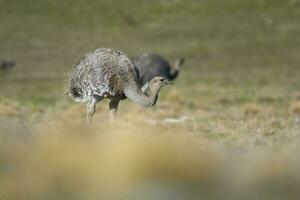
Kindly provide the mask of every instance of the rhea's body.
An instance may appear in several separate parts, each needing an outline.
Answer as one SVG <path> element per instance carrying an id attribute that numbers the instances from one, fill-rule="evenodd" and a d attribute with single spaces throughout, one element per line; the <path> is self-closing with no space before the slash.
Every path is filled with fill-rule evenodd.
<path id="1" fill-rule="evenodd" d="M 107 49 L 101 48 L 87 54 L 77 63 L 71 76 L 70 83 L 70 90 L 71 94 L 76 101 L 86 102 L 93 98 L 100 99 L 104 97 L 117 100 L 122 100 L 126 98 L 124 92 L 124 88 L 130 87 L 130 83 L 134 82 L 138 85 L 138 74 L 135 69 L 131 62 L 126 55 L 119 51 L 112 49 Z"/>

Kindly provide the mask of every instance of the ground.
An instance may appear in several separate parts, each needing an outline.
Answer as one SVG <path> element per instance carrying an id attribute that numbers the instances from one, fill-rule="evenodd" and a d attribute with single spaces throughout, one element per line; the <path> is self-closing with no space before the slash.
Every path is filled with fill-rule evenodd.
<path id="1" fill-rule="evenodd" d="M 32 184 L 27 188 L 30 198 L 40 199 L 36 195 L 46 195 L 50 199 L 57 193 L 58 199 L 71 194 L 81 186 L 71 184 L 64 170 L 74 163 L 79 165 L 78 169 L 92 188 L 84 190 L 89 198 L 97 196 L 94 188 L 102 184 L 91 178 L 97 173 L 81 162 L 91 163 L 92 157 L 118 146 L 129 146 L 130 160 L 119 159 L 121 150 L 107 154 L 123 164 L 131 161 L 139 166 L 154 159 L 157 163 L 149 166 L 150 177 L 165 176 L 190 183 L 196 181 L 200 187 L 213 189 L 200 191 L 198 195 L 207 195 L 214 199 L 226 194 L 230 199 L 249 196 L 254 193 L 259 197 L 266 192 L 266 197 L 281 199 L 298 195 L 299 178 L 297 152 L 299 152 L 300 98 L 300 56 L 300 2 L 296 0 L 283 1 L 279 0 L 198 0 L 110 1 L 87 1 L 74 0 L 60 1 L 56 0 L 34 1 L 0 0 L 0 57 L 14 59 L 17 66 L 9 72 L 0 72 L 0 133 L 2 148 L 0 152 L 0 161 L 5 167 L 0 171 L 6 179 L 0 183 L 8 199 L 19 198 L 12 195 L 18 181 L 9 171 L 15 163 L 19 163 L 21 181 L 26 179 L 21 175 L 33 173 L 28 167 L 39 161 L 38 157 L 51 157 L 41 169 L 47 171 L 41 180 L 35 180 L 37 185 L 46 179 L 52 184 L 49 190 L 39 188 Z M 120 103 L 119 121 L 112 127 L 108 129 L 108 102 L 104 101 L 98 104 L 92 129 L 84 127 L 85 117 L 85 105 L 73 102 L 64 92 L 67 77 L 73 66 L 82 55 L 99 47 L 112 47 L 118 49 L 131 56 L 150 51 L 161 54 L 173 63 L 178 57 L 185 57 L 186 61 L 174 86 L 164 88 L 154 109 L 142 109 L 129 100 Z M 184 147 L 182 140 L 187 140 L 192 153 L 183 152 L 187 165 L 182 166 L 174 156 Z M 82 143 L 74 132 L 78 131 L 96 133 L 96 139 L 88 133 L 88 143 Z M 164 152 L 165 148 L 170 152 L 164 169 L 160 163 L 164 156 L 160 157 L 159 149 Z M 108 141 L 116 140 L 111 146 L 98 147 L 103 138 L 109 137 Z M 50 166 L 58 162 L 57 172 L 63 178 L 50 182 L 56 174 Z M 129 141 L 123 137 L 106 136 L 112 134 L 123 134 L 139 136 Z M 163 142 L 144 143 L 149 137 L 163 137 Z M 20 151 L 30 155 L 37 151 L 37 155 L 29 156 L 26 161 L 20 159 Z M 147 151 L 143 155 L 136 156 L 135 150 L 140 151 L 145 144 Z M 71 150 L 76 150 L 82 156 L 74 159 Z M 168 118 L 184 120 L 171 124 Z M 171 141 L 178 141 L 169 148 L 164 146 Z M 194 147 L 204 153 L 196 157 Z M 172 198 L 172 190 L 167 194 L 166 190 L 165 199 Z M 85 149 L 92 146 L 91 157 L 85 157 L 90 153 Z M 132 172 L 128 163 L 124 173 Z M 32 145 L 27 144 L 33 138 L 38 141 Z M 188 190 L 184 184 L 181 189 L 178 193 Z M 72 199 L 82 199 L 82 196 L 76 194 Z M 198 166 L 202 170 L 194 170 L 193 165 Z M 186 175 L 181 169 L 192 171 Z M 112 168 L 110 172 L 114 173 L 119 170 Z M 149 191 L 147 186 L 143 185 L 145 192 Z M 22 189 L 26 182 L 17 186 Z M 138 145 L 134 146 L 132 141 L 137 141 Z M 6 155 L 19 155 L 12 158 Z M 136 174 L 128 177 L 140 177 Z M 102 157 L 96 161 L 103 162 Z M 187 176 L 186 180 L 179 175 Z M 65 146 L 72 149 L 64 150 Z M 59 156 L 58 161 L 53 157 Z M 62 134 L 48 134 L 54 132 Z M 171 186 L 166 184 L 162 188 Z"/>

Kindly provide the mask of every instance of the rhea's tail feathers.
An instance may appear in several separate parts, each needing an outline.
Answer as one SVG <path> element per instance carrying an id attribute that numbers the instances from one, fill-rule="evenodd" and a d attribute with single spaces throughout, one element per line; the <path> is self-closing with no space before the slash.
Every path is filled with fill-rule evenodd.
<path id="1" fill-rule="evenodd" d="M 68 95 L 77 102 L 84 102 L 86 101 L 84 97 L 81 92 L 81 89 L 75 86 L 72 86 L 72 84 L 69 88 L 69 90 L 67 92 Z"/>
<path id="2" fill-rule="evenodd" d="M 65 89 L 64 90 L 66 95 L 70 96 L 74 101 L 79 102 L 85 102 L 86 100 L 83 95 L 83 93 L 81 87 L 78 87 L 78 85 L 74 84 L 74 82 L 71 78 L 65 86 Z"/>

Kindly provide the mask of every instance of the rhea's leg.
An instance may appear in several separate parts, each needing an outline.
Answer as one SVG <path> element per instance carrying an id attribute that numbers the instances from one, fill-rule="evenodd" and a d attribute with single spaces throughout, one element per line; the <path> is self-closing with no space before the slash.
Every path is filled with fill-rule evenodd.
<path id="1" fill-rule="evenodd" d="M 109 120 L 111 124 L 113 123 L 118 109 L 119 101 L 117 100 L 111 100 L 109 104 Z"/>
<path id="2" fill-rule="evenodd" d="M 92 98 L 87 104 L 87 114 L 86 121 L 87 119 L 87 124 L 90 125 L 92 120 L 93 115 L 95 112 L 97 100 L 94 98 Z"/>

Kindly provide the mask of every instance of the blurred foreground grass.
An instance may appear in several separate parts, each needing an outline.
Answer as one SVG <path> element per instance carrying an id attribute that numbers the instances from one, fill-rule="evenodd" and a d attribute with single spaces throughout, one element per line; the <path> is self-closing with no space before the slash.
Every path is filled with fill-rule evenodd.
<path id="1" fill-rule="evenodd" d="M 182 200 L 193 199 L 298 199 L 300 179 L 299 174 L 298 148 L 290 148 L 288 152 L 284 152 L 260 150 L 231 152 L 221 152 L 210 143 L 204 140 L 197 140 L 186 132 L 170 132 L 167 127 L 146 125 L 134 120 L 127 124 L 125 131 L 123 125 L 118 124 L 113 127 L 95 127 L 91 128 L 58 122 L 49 127 L 42 127 L 28 139 L 5 139 L 1 138 L 0 157 L 1 166 L 0 171 L 0 193 L 1 199 L 143 199 L 178 199 Z"/>
<path id="2" fill-rule="evenodd" d="M 296 0 L 201 0 L 107 1 L 55 0 L 34 1 L 0 0 L 0 57 L 16 59 L 17 67 L 8 73 L 0 72 L 0 199 L 200 199 L 296 199 L 299 195 L 299 157 L 300 93 L 299 89 L 300 39 L 300 3 Z M 98 47 L 114 47 L 132 56 L 147 51 L 154 51 L 173 61 L 178 57 L 185 57 L 187 62 L 174 86 L 163 91 L 155 109 L 141 109 L 128 100 L 121 103 L 118 123 L 113 127 L 107 127 L 108 107 L 107 101 L 101 102 L 97 108 L 93 128 L 84 127 L 85 106 L 73 103 L 63 92 L 64 82 L 73 64 L 85 53 Z"/>

